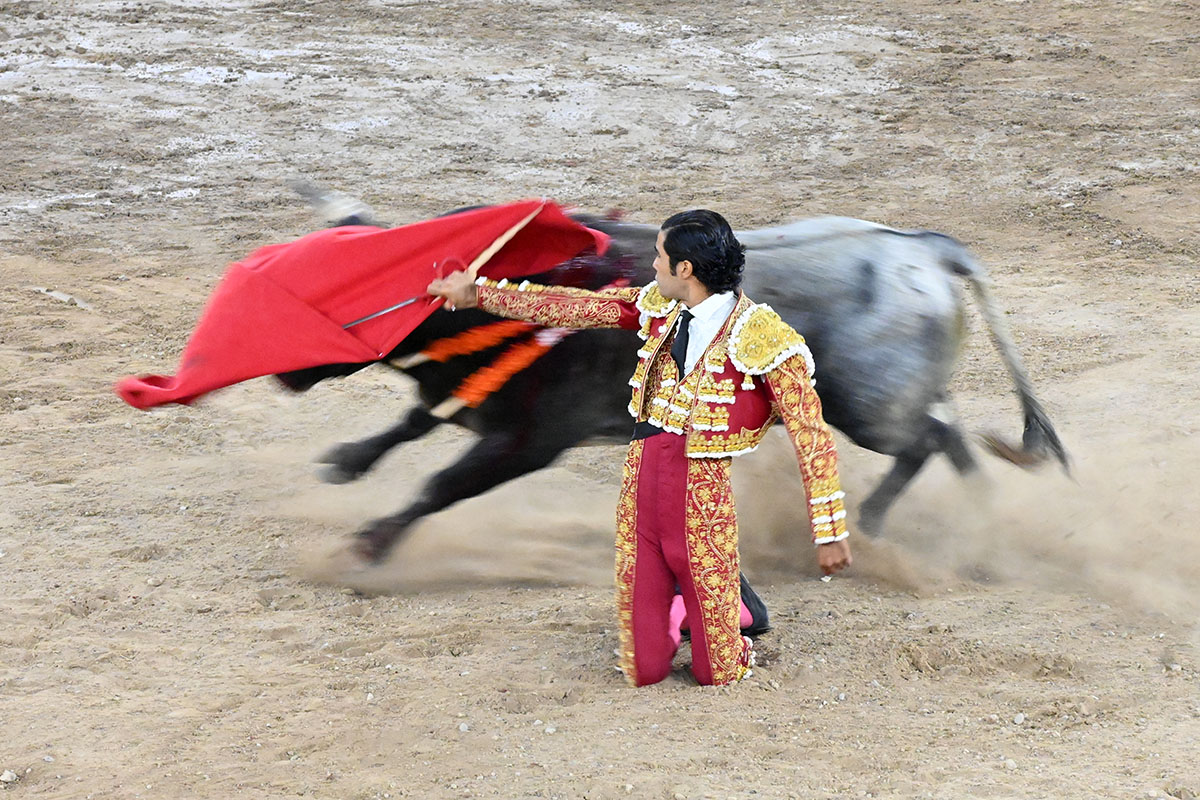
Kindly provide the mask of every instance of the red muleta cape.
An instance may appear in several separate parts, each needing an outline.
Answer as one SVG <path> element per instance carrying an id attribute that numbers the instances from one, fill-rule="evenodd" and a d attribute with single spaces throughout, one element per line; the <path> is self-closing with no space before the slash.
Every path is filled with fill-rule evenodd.
<path id="1" fill-rule="evenodd" d="M 433 278 L 465 267 L 514 227 L 531 218 L 478 272 L 490 278 L 513 278 L 545 271 L 591 247 L 602 254 L 608 247 L 608 236 L 572 221 L 555 203 L 533 200 L 470 211 L 390 229 L 361 226 L 338 227 L 315 232 L 289 243 L 265 246 L 230 266 L 212 295 L 183 352 L 176 376 L 126 377 L 114 387 L 121 398 L 141 410 L 171 402 L 188 404 L 209 391 L 256 377 L 334 363 L 359 363 L 383 358 L 436 309 L 441 300 L 424 295 Z M 416 302 L 348 328 L 342 327 L 411 298 Z"/>

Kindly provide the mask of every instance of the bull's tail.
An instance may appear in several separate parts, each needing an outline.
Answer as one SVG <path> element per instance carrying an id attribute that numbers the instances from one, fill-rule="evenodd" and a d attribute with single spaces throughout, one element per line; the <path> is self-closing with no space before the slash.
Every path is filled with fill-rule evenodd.
<path id="1" fill-rule="evenodd" d="M 973 259 L 960 244 L 956 242 L 959 252 L 948 262 L 952 269 L 967 279 L 986 324 L 990 335 L 1015 385 L 1024 416 L 1024 428 L 1021 448 L 1016 448 L 994 434 L 983 435 L 984 442 L 993 453 L 1013 463 L 1023 466 L 1037 466 L 1051 456 L 1058 461 L 1066 472 L 1070 473 L 1069 457 L 1048 415 L 1037 398 L 1016 346 L 991 294 L 991 281 L 984 268 Z"/>

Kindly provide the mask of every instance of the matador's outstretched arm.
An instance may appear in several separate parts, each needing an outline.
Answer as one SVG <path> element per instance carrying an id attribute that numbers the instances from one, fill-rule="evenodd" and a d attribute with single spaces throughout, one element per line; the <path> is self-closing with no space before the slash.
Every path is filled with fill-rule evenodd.
<path id="1" fill-rule="evenodd" d="M 474 282 L 464 273 L 455 273 L 430 284 L 428 293 L 445 298 L 450 309 L 476 307 L 499 316 L 532 322 L 549 327 L 566 328 L 615 328 L 638 329 L 640 322 L 640 312 L 636 305 L 640 288 L 628 287 L 594 290 L 533 284 L 526 281 L 511 283 L 506 280 L 498 281 L 481 278 Z"/>

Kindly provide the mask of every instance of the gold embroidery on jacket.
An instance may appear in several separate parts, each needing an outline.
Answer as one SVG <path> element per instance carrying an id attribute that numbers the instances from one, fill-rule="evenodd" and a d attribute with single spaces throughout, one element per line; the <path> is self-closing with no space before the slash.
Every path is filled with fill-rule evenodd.
<path id="1" fill-rule="evenodd" d="M 761 375 L 773 369 L 785 359 L 796 354 L 804 356 L 811 377 L 813 370 L 812 358 L 802 336 L 790 326 L 768 305 L 752 305 L 737 318 L 730 336 L 730 357 L 735 367 L 741 372 L 748 375 Z"/>
<path id="2" fill-rule="evenodd" d="M 659 318 L 667 316 L 678 305 L 678 301 L 665 298 L 660 291 L 656 280 L 642 288 L 637 296 L 636 305 L 638 309 L 653 318 Z"/>
<path id="3" fill-rule="evenodd" d="M 767 430 L 774 417 L 770 417 L 761 427 L 753 429 L 747 428 L 727 433 L 713 433 L 697 430 L 688 434 L 686 446 L 688 457 L 693 458 L 708 458 L 739 455 L 750 452 L 757 448 L 765 436 Z"/>
<path id="4" fill-rule="evenodd" d="M 698 395 L 702 400 L 711 403 L 733 404 L 737 388 L 733 379 L 725 378 L 718 378 L 716 373 L 705 370 L 700 379 L 698 390 Z"/>
<path id="5" fill-rule="evenodd" d="M 820 400 L 812 386 L 805 362 L 801 355 L 792 355 L 765 376 L 773 396 L 777 412 L 783 420 L 796 451 L 801 472 L 809 498 L 809 512 L 814 541 L 818 543 L 838 540 L 846 535 L 844 497 L 839 478 L 834 440 L 822 416 Z"/>
<path id="6" fill-rule="evenodd" d="M 599 290 L 586 290 L 573 287 L 545 286 L 523 282 L 517 287 L 505 281 L 498 282 L 486 280 L 479 283 L 478 304 L 480 309 L 502 316 L 531 320 L 547 327 L 588 328 L 617 326 L 621 318 L 623 309 L 637 298 L 639 290 L 635 287 Z"/>
<path id="7" fill-rule="evenodd" d="M 681 382 L 673 358 L 669 357 L 666 344 L 672 333 L 677 314 L 675 309 L 668 313 L 655 332 L 649 332 L 647 340 L 638 352 L 639 362 L 630 381 L 633 391 L 629 411 L 636 420 L 645 420 L 669 432 L 687 434 L 687 455 L 708 458 L 745 453 L 756 448 L 774 417 L 767 417 L 755 428 L 728 433 L 739 386 L 734 378 L 718 377 L 729 368 L 729 338 L 733 323 L 755 307 L 743 294 L 739 299 L 730 317 L 711 343 L 694 369 Z"/>
<path id="8" fill-rule="evenodd" d="M 708 431 L 727 431 L 729 426 L 729 410 L 725 407 L 702 402 L 695 405 L 692 416 L 692 426 L 695 430 Z"/>

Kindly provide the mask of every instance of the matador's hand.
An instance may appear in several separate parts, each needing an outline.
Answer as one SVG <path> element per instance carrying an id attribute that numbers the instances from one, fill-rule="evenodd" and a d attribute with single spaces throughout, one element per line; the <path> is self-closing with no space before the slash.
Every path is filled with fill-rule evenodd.
<path id="1" fill-rule="evenodd" d="M 843 539 L 839 541 L 823 544 L 817 546 L 817 559 L 823 574 L 831 575 L 851 565 L 852 561 L 848 539 Z"/>
<path id="2" fill-rule="evenodd" d="M 464 271 L 460 271 L 449 274 L 445 278 L 437 279 L 430 283 L 427 289 L 428 294 L 444 298 L 444 306 L 450 310 L 472 308 L 477 305 L 477 289 L 471 277 Z"/>

